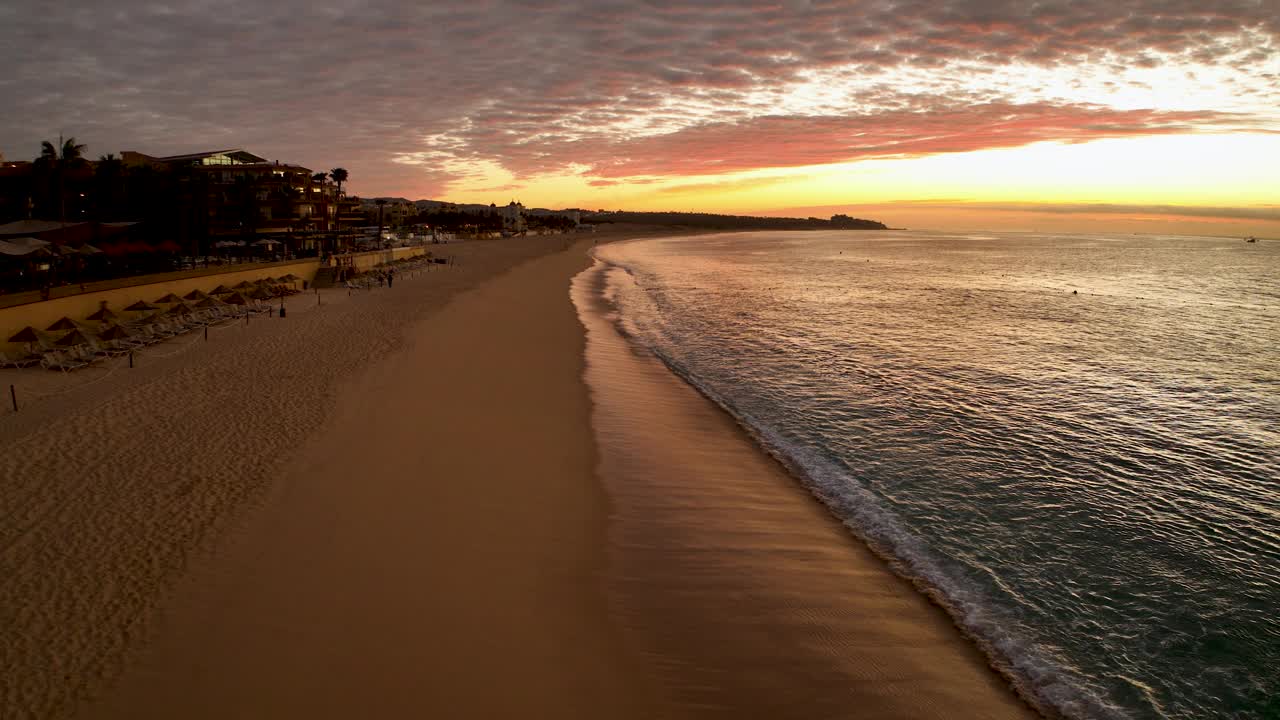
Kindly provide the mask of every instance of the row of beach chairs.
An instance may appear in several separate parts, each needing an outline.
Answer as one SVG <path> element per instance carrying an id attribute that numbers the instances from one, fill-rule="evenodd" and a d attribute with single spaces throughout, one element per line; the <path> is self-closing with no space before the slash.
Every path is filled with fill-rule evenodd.
<path id="1" fill-rule="evenodd" d="M 143 321 L 118 323 L 129 335 L 114 339 L 96 338 L 91 330 L 81 330 L 85 342 L 66 347 L 59 347 L 45 337 L 38 338 L 35 351 L 17 357 L 0 352 L 0 367 L 23 368 L 38 365 L 47 369 L 67 372 L 87 367 L 107 358 L 119 357 L 188 333 L 242 318 L 250 314 L 262 314 L 271 312 L 271 306 L 259 302 L 241 306 L 232 305 L 203 308 L 188 314 L 148 319 Z"/>
<path id="2" fill-rule="evenodd" d="M 348 290 L 367 290 L 380 285 L 378 270 L 363 273 L 343 282 L 343 287 Z M 418 257 L 411 260 L 397 262 L 392 268 L 397 273 L 419 270 L 432 264 L 445 264 L 445 260 L 439 258 L 435 259 L 428 257 Z"/>

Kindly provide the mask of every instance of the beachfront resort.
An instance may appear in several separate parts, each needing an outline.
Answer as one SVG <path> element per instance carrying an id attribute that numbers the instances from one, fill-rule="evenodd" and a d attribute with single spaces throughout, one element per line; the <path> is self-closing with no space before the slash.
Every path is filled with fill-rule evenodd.
<path id="1" fill-rule="evenodd" d="M 410 202 L 401 198 L 362 198 L 344 192 L 350 173 L 340 166 L 324 173 L 236 148 L 159 157 L 131 150 L 88 160 L 85 145 L 61 137 L 57 143 L 46 141 L 40 155 L 32 161 L 0 161 L 0 305 L 8 294 L 36 291 L 57 296 L 59 288 L 136 275 L 256 262 L 325 257 L 353 252 L 446 241 L 462 236 L 477 237 L 571 230 L 580 224 L 578 212 L 528 209 L 514 200 L 505 205 L 464 205 L 424 200 Z"/>
<path id="2" fill-rule="evenodd" d="M 325 173 L 235 148 L 160 157 L 130 150 L 88 161 L 83 144 L 63 138 L 46 143 L 35 160 L 0 163 L 0 367 L 76 371 L 190 332 L 288 309 L 279 301 L 293 294 L 332 287 L 366 287 L 404 263 L 431 261 L 428 247 L 468 238 L 512 236 L 578 227 L 579 214 L 526 209 L 517 202 L 490 206 L 352 196 L 343 189 L 350 176 L 341 166 Z"/>

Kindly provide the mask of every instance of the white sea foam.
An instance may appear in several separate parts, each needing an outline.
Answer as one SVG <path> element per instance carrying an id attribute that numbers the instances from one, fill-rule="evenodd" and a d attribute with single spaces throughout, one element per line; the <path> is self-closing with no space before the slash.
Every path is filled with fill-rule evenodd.
<path id="1" fill-rule="evenodd" d="M 728 401 L 656 348 L 648 348 L 678 376 L 729 413 L 764 450 L 777 459 L 854 534 L 888 562 L 893 569 L 946 610 L 957 626 L 981 648 L 993 667 L 1006 677 L 1027 700 L 1046 714 L 1058 714 L 1073 719 L 1123 720 L 1128 715 L 1082 686 L 1071 671 L 1027 642 L 994 610 L 983 592 L 947 569 L 925 543 L 908 531 L 872 493 L 868 492 L 838 466 L 809 449 L 787 441 L 780 433 L 735 409 Z"/>
<path id="2" fill-rule="evenodd" d="M 673 373 L 731 415 L 762 449 L 778 460 L 857 537 L 888 563 L 893 570 L 946 611 L 958 628 L 982 650 L 992 667 L 1007 679 L 1023 697 L 1045 715 L 1074 719 L 1123 720 L 1129 715 L 1085 687 L 1062 661 L 1055 659 L 1024 638 L 1016 629 L 1016 623 L 995 609 L 982 590 L 947 568 L 944 561 L 921 539 L 909 531 L 875 495 L 861 486 L 847 471 L 810 448 L 791 441 L 767 423 L 745 412 L 678 361 L 664 344 L 671 341 L 655 332 L 657 324 L 644 322 L 637 314 L 658 311 L 652 302 L 638 308 L 639 297 L 622 283 L 636 283 L 636 273 L 625 265 L 597 258 L 605 267 L 601 297 L 613 311 L 608 319 L 618 332 L 662 361 Z"/>
<path id="3" fill-rule="evenodd" d="M 952 233 L 876 233 L 742 234 L 603 247 L 599 254 L 626 269 L 612 271 L 615 326 L 730 413 L 845 524 L 938 602 L 1029 697 L 1072 718 L 1126 714 L 1146 720 L 1261 720 L 1275 715 L 1280 678 L 1265 669 L 1280 664 L 1277 564 L 1280 560 L 1280 491 L 1275 476 L 1274 385 L 1280 317 L 1270 310 L 1280 288 L 1274 271 L 1280 246 L 1259 248 L 1216 239 L 982 233 L 982 240 Z"/>

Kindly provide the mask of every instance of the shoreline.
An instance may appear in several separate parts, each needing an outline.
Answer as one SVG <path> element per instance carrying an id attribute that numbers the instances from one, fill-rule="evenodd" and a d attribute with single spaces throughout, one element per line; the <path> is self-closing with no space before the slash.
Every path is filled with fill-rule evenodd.
<path id="1" fill-rule="evenodd" d="M 837 544 L 844 538 L 857 546 L 856 555 L 870 554 L 872 564 L 878 564 L 926 601 L 967 642 L 986 669 L 1036 717 L 1050 719 L 1065 717 L 1059 709 L 1039 694 L 1033 678 L 1021 676 L 1016 669 L 1018 658 L 1008 656 L 1003 647 L 964 625 L 963 608 L 955 606 L 942 590 L 929 584 L 919 573 L 913 571 L 909 561 L 896 555 L 889 549 L 890 544 L 846 523 L 836 509 L 846 502 L 830 496 L 813 477 L 812 470 L 767 436 L 767 432 L 755 426 L 712 390 L 683 368 L 631 337 L 629 332 L 621 328 L 621 313 L 611 300 L 604 299 L 602 279 L 594 279 L 576 287 L 580 278 L 575 278 L 575 300 L 582 314 L 594 315 L 598 326 L 593 331 L 609 333 L 608 340 L 596 344 L 616 346 L 596 351 L 599 355 L 616 354 L 624 344 L 636 357 L 630 361 L 639 365 L 647 361 L 661 368 L 673 382 L 697 395 L 682 402 L 692 405 L 705 404 L 711 411 L 710 415 L 727 419 L 732 427 L 728 430 L 751 445 L 748 452 L 767 457 L 768 463 L 790 480 L 803 503 L 811 501 L 823 510 L 823 517 L 816 521 L 835 526 Z M 624 267 L 596 259 L 596 266 L 586 272 L 606 272 L 607 266 Z M 601 366 L 617 362 L 601 357 Z M 609 394 L 603 389 L 593 389 L 593 394 Z M 866 557 L 854 557 L 853 562 L 867 562 Z M 599 382 L 607 387 L 609 381 L 602 376 Z M 975 655 L 961 651 L 971 661 Z M 759 470 L 760 475 L 768 475 L 770 470 Z M 693 412 L 705 412 L 705 408 L 697 408 Z"/>
<path id="2" fill-rule="evenodd" d="M 604 262 L 575 279 L 574 297 L 588 329 L 588 382 L 593 398 L 593 420 L 602 457 L 601 477 L 620 510 L 611 528 L 613 582 L 622 600 L 624 625 L 666 664 L 665 683 L 685 707 L 699 707 L 698 717 L 737 717 L 763 712 L 771 718 L 837 717 L 856 710 L 879 717 L 1040 718 L 945 612 L 844 527 L 820 500 L 732 415 L 654 355 L 623 337 L 614 326 L 616 309 L 602 297 Z"/>
<path id="3" fill-rule="evenodd" d="M 591 371 L 586 331 L 569 297 L 568 281 L 589 265 L 589 241 L 685 234 L 666 227 L 584 238 L 568 253 L 561 237 L 470 244 L 460 273 L 425 275 L 367 295 L 335 293 L 322 314 L 290 311 L 288 325 L 267 320 L 212 344 L 75 392 L 21 416 L 0 416 L 0 439 L 14 439 L 14 452 L 0 460 L 0 498 L 53 496 L 15 505 L 27 520 L 0 534 L 0 570 L 21 580 L 0 591 L 0 619 L 26 632 L 0 646 L 4 667 L 22 669 L 0 680 L 0 714 L 22 717 L 172 717 L 388 715 L 614 717 L 742 716 L 769 706 L 776 716 L 806 717 L 804 669 L 817 670 L 834 701 L 874 702 L 884 716 L 953 715 L 937 697 L 973 699 L 966 682 L 991 690 L 993 671 L 975 677 L 970 661 L 931 670 L 938 650 L 978 653 L 958 632 L 921 636 L 919 617 L 884 614 L 903 583 L 882 564 L 839 568 L 842 592 L 871 583 L 883 621 L 905 644 L 866 652 L 857 636 L 838 642 L 795 614 L 804 593 L 742 613 L 724 647 L 759 652 L 761 629 L 779 620 L 795 667 L 745 664 L 695 639 L 720 643 L 681 586 L 634 582 L 653 556 L 626 544 L 628 499 L 612 484 L 583 370 Z M 717 442 L 736 437 L 721 459 L 758 473 L 772 504 L 781 493 L 811 521 L 820 506 L 717 407 L 709 431 Z M 867 551 L 825 517 L 779 547 L 757 546 L 750 552 L 831 561 Z M 991 704 L 981 695 L 971 717 L 1014 717 L 1006 696 Z M 699 589 L 760 599 L 769 588 L 711 584 Z M 910 686 L 922 677 L 943 683 L 942 695 Z M 665 380 L 710 405 L 664 366 Z M 827 607 L 817 617 L 848 616 L 848 608 Z M 912 606 L 930 605 L 910 588 Z M 732 688 L 742 695 L 720 707 Z"/>

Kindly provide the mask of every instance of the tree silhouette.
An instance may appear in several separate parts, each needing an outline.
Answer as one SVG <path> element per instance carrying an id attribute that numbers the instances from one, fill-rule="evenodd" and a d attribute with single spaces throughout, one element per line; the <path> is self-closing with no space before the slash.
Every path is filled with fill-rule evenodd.
<path id="1" fill-rule="evenodd" d="M 333 179 L 337 186 L 337 192 L 339 199 L 342 194 L 342 184 L 348 180 L 348 172 L 345 168 L 338 167 L 331 170 L 329 175 Z"/>
<path id="2" fill-rule="evenodd" d="M 75 138 L 71 137 L 64 140 L 60 137 L 58 146 L 47 140 L 42 142 L 40 156 L 36 161 L 36 165 L 50 176 L 56 192 L 59 220 L 66 221 L 65 182 L 68 171 L 84 166 L 86 162 L 82 155 L 87 145 L 75 143 Z"/>

